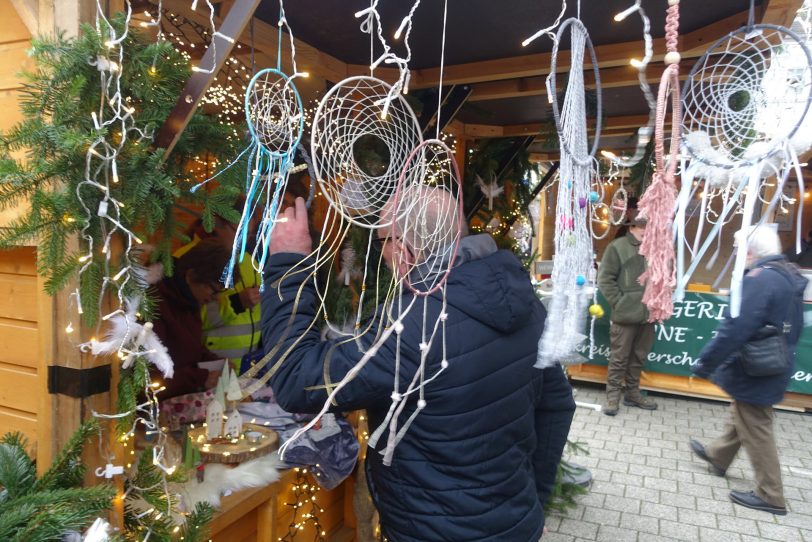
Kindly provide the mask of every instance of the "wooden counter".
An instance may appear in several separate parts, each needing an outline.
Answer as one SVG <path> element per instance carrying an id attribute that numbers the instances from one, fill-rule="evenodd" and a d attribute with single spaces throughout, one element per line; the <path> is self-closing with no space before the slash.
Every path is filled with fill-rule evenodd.
<path id="1" fill-rule="evenodd" d="M 283 473 L 279 481 L 267 486 L 239 491 L 222 499 L 221 506 L 210 525 L 210 537 L 213 542 L 275 542 L 287 532 L 291 520 L 293 509 L 288 503 L 293 503 L 292 487 L 297 475 L 292 469 Z M 318 515 L 325 534 L 324 539 L 330 542 L 353 542 L 355 532 L 346 527 L 344 523 L 346 482 L 333 490 L 322 490 L 317 493 L 317 502 L 324 511 Z M 315 539 L 315 531 L 313 525 L 309 524 L 297 534 L 297 539 L 310 541 Z"/>

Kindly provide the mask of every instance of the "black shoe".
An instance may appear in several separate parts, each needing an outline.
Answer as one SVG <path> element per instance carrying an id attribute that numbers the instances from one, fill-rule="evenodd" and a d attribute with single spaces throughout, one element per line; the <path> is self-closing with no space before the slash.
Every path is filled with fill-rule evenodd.
<path id="1" fill-rule="evenodd" d="M 709 464 L 712 474 L 721 477 L 725 477 L 726 470 L 716 465 L 708 455 L 703 445 L 697 441 L 692 439 L 689 444 L 693 452 L 701 459 L 705 461 Z"/>
<path id="2" fill-rule="evenodd" d="M 731 500 L 735 503 L 748 508 L 771 513 L 777 515 L 786 515 L 787 511 L 786 507 L 776 507 L 769 504 L 759 497 L 752 491 L 745 492 L 739 491 L 731 491 L 729 495 Z"/>

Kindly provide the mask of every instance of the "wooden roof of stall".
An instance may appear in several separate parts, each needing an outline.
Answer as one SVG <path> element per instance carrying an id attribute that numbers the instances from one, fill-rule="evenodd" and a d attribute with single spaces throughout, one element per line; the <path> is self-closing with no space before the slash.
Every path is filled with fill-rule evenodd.
<path id="1" fill-rule="evenodd" d="M 445 130 L 463 138 L 534 136 L 552 117 L 546 94 L 545 80 L 550 68 L 552 42 L 543 36 L 526 48 L 521 45 L 522 40 L 553 21 L 561 8 L 561 0 L 449 0 L 443 79 L 444 88 L 458 87 L 459 103 L 454 104 L 454 118 Z M 634 148 L 636 129 L 647 122 L 648 110 L 638 85 L 637 70 L 629 65 L 629 59 L 643 56 L 642 25 L 636 14 L 619 23 L 612 16 L 632 4 L 632 0 L 581 1 L 581 17 L 594 43 L 599 64 L 604 107 L 604 129 L 600 147 L 614 150 Z M 370 35 L 362 33 L 354 13 L 369 6 L 369 0 L 288 0 L 285 4 L 286 15 L 295 36 L 298 68 L 312 74 L 321 91 L 347 76 L 369 74 Z M 711 43 L 747 23 L 749 0 L 681 0 L 680 43 L 683 76 Z M 440 83 L 440 57 L 442 30 L 443 2 L 424 0 L 417 9 L 410 41 L 412 53 L 411 89 L 435 89 Z M 257 68 L 276 67 L 279 5 L 278 0 L 214 0 L 220 19 L 235 8 L 253 9 L 253 18 L 237 40 L 242 46 L 231 54 L 252 55 Z M 642 4 L 651 20 L 655 57 L 647 71 L 649 83 L 656 87 L 663 69 L 664 41 L 664 18 L 668 0 L 643 0 Z M 789 26 L 803 0 L 759 0 L 755 6 L 756 21 Z M 413 3 L 402 0 L 381 0 L 378 5 L 384 34 L 395 49 L 403 45 L 391 38 Z M 163 0 L 163 7 L 204 25 L 208 23 L 205 7 L 192 13 L 187 0 Z M 557 72 L 569 70 L 568 39 L 563 40 Z M 396 71 L 391 68 L 377 68 L 375 76 L 394 82 Z M 541 157 L 554 155 L 538 141 L 529 147 Z M 569 1 L 567 16 L 576 16 L 577 2 Z M 590 68 L 586 76 L 587 87 L 595 88 Z M 141 0 L 140 7 L 157 5 L 157 0 Z M 283 42 L 283 59 L 289 56 L 286 36 Z M 382 51 L 377 39 L 374 44 L 376 55 Z"/>

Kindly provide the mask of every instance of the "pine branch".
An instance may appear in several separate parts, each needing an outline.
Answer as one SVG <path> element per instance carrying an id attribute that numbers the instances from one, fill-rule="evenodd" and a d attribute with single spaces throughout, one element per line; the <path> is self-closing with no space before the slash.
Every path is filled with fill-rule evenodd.
<path id="1" fill-rule="evenodd" d="M 63 448 L 49 469 L 35 485 L 34 490 L 39 491 L 75 487 L 81 484 L 86 468 L 81 462 L 81 456 L 84 445 L 91 437 L 99 432 L 99 423 L 94 417 L 80 426 Z"/>
<path id="2" fill-rule="evenodd" d="M 36 473 L 34 463 L 23 448 L 14 444 L 0 444 L 0 490 L 0 503 L 20 497 L 32 490 L 36 477 Z"/>
<path id="3" fill-rule="evenodd" d="M 196 505 L 194 510 L 186 518 L 186 522 L 182 532 L 182 540 L 192 542 L 204 542 L 208 540 L 209 534 L 208 524 L 212 521 L 214 513 L 213 507 L 207 503 L 201 502 Z"/>

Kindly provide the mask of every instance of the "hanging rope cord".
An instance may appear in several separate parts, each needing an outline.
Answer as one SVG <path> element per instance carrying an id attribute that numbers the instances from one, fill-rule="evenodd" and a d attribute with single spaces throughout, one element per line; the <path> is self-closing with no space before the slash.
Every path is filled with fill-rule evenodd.
<path id="1" fill-rule="evenodd" d="M 679 88 L 679 55 L 678 50 L 679 0 L 669 0 L 665 26 L 667 53 L 665 58 L 668 65 L 662 75 L 658 93 L 655 126 L 655 151 L 656 171 L 651 185 L 638 204 L 639 211 L 648 221 L 641 244 L 640 253 L 646 260 L 647 268 L 639 280 L 646 285 L 642 301 L 649 310 L 649 321 L 661 322 L 669 318 L 673 311 L 673 292 L 676 284 L 675 271 L 675 254 L 673 240 L 673 213 L 676 205 L 677 195 L 675 184 L 675 175 L 680 143 L 681 107 Z M 669 161 L 665 164 L 664 125 L 669 92 L 672 104 L 672 121 Z"/>

